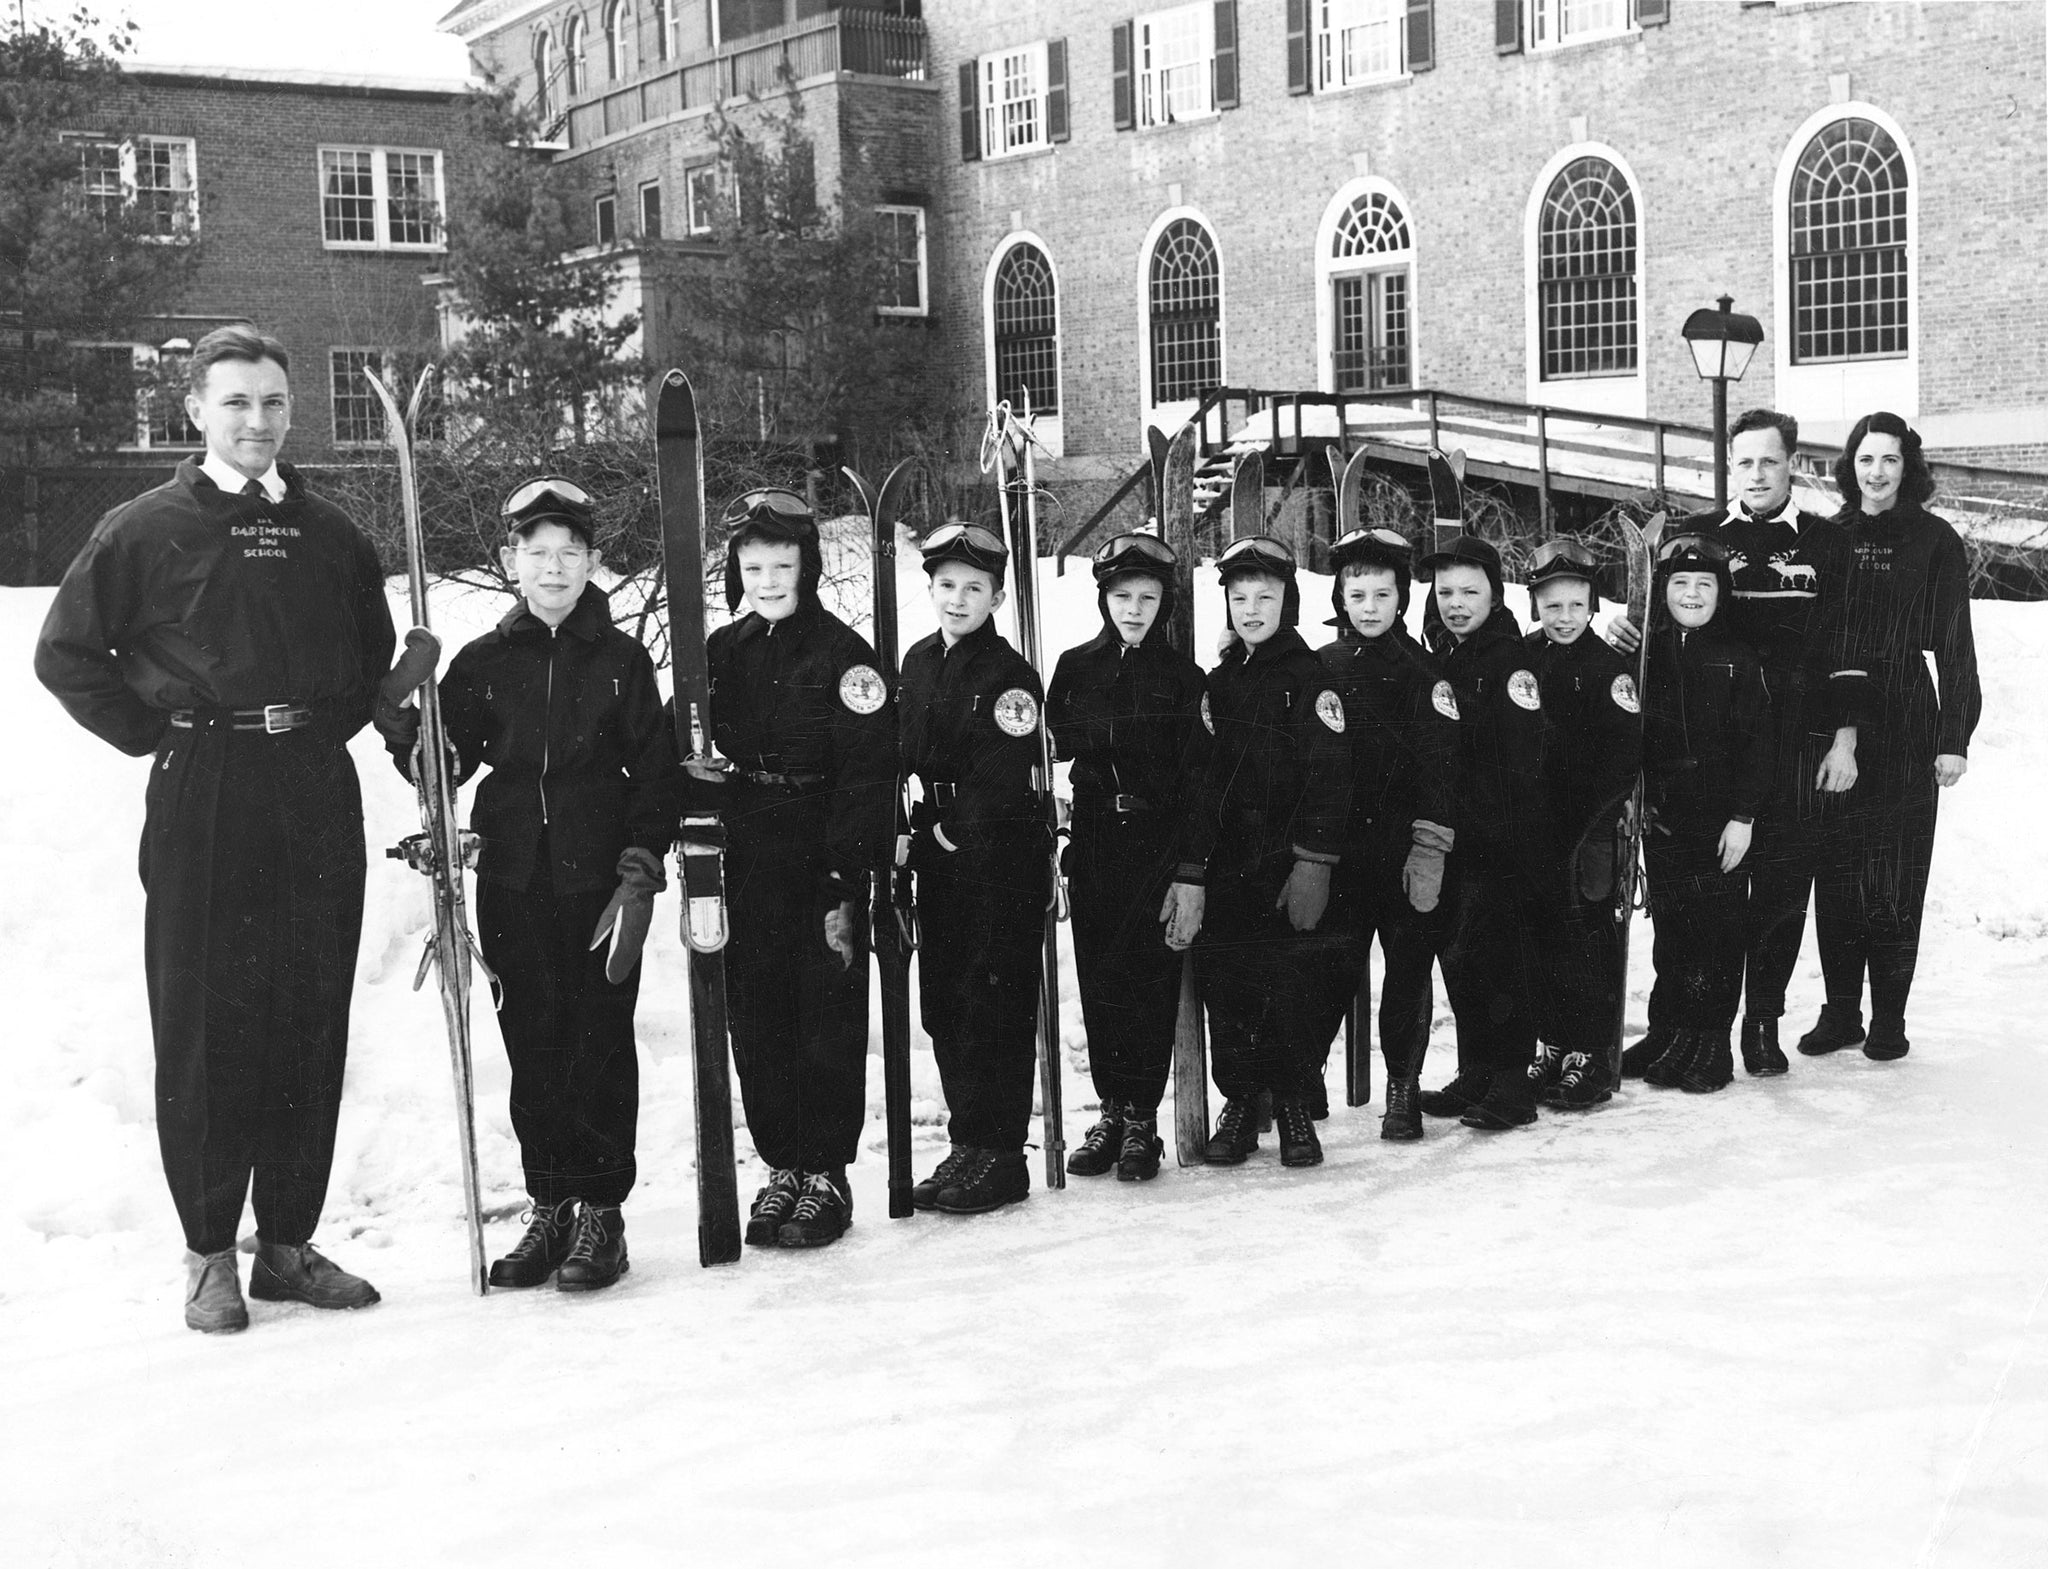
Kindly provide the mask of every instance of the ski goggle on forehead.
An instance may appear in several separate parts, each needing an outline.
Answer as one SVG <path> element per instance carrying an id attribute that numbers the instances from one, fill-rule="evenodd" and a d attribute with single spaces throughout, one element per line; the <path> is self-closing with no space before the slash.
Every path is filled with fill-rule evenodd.
<path id="1" fill-rule="evenodd" d="M 1694 557 L 1716 563 L 1725 563 L 1728 559 L 1728 552 L 1719 542 L 1698 534 L 1677 535 L 1664 543 L 1657 550 L 1657 559 L 1660 564 L 1687 557 Z"/>
<path id="2" fill-rule="evenodd" d="M 1291 573 L 1296 567 L 1295 557 L 1284 543 L 1269 536 L 1253 535 L 1234 542 L 1217 559 L 1217 568 L 1264 564 L 1275 566 Z"/>
<path id="3" fill-rule="evenodd" d="M 1560 538 L 1546 542 L 1533 553 L 1531 560 L 1531 571 L 1540 571 L 1560 561 L 1590 574 L 1597 565 L 1590 551 L 1576 539 Z"/>
<path id="4" fill-rule="evenodd" d="M 544 476 L 520 485 L 506 498 L 501 515 L 508 519 L 516 519 L 535 511 L 558 510 L 566 508 L 575 513 L 588 514 L 594 510 L 594 501 L 583 488 L 571 481 L 557 476 Z"/>
<path id="5" fill-rule="evenodd" d="M 1164 565 L 1176 565 L 1179 559 L 1177 553 L 1162 540 L 1155 536 L 1141 533 L 1125 533 L 1114 537 L 1105 543 L 1096 551 L 1093 559 L 1097 565 L 1106 564 L 1126 555 L 1139 555 Z"/>
<path id="6" fill-rule="evenodd" d="M 956 522 L 944 525 L 920 542 L 920 552 L 927 557 L 961 543 L 979 552 L 990 555 L 1007 555 L 1007 547 L 997 534 L 982 525 Z"/>
<path id="7" fill-rule="evenodd" d="M 759 518 L 791 524 L 808 524 L 814 521 L 811 509 L 803 498 L 790 491 L 778 488 L 764 488 L 745 493 L 727 505 L 722 520 L 729 525 Z"/>
<path id="8" fill-rule="evenodd" d="M 1331 548 L 1333 553 L 1370 543 L 1379 545 L 1395 551 L 1407 552 L 1413 549 L 1408 539 L 1396 531 L 1385 527 L 1355 529 L 1336 539 Z"/>

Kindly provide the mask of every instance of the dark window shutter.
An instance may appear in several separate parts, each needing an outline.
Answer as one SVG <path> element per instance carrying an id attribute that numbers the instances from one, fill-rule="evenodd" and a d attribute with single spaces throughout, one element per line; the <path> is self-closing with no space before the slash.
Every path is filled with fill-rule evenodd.
<path id="1" fill-rule="evenodd" d="M 1434 68 L 1433 0 L 1408 0 L 1406 19 L 1406 69 L 1411 73 L 1426 71 Z"/>
<path id="2" fill-rule="evenodd" d="M 1219 110 L 1233 109 L 1239 105 L 1238 36 L 1236 0 L 1216 0 L 1214 26 L 1215 55 L 1214 60 L 1214 87 L 1216 106 Z"/>
<path id="3" fill-rule="evenodd" d="M 1496 28 L 1496 53 L 1506 54 L 1522 52 L 1521 24 L 1522 0 L 1495 0 Z"/>
<path id="4" fill-rule="evenodd" d="M 1112 31 L 1112 78 L 1114 127 L 1119 130 L 1133 129 L 1135 122 L 1132 64 L 1133 46 L 1133 23 L 1127 22 L 1115 26 Z"/>
<path id="5" fill-rule="evenodd" d="M 1070 139 L 1070 130 L 1067 73 L 1067 47 L 1065 39 L 1054 39 L 1047 43 L 1047 110 L 1048 140 L 1055 142 L 1064 142 Z"/>
<path id="6" fill-rule="evenodd" d="M 1666 25 L 1670 19 L 1670 7 L 1669 0 L 1637 0 L 1636 9 L 1638 26 L 1645 28 Z"/>
<path id="7" fill-rule="evenodd" d="M 1300 95 L 1311 92 L 1309 29 L 1310 0 L 1286 0 L 1287 89 L 1290 94 Z"/>
<path id="8" fill-rule="evenodd" d="M 980 124 L 978 78 L 978 62 L 968 61 L 959 65 L 960 126 L 961 154 L 963 161 L 975 161 L 981 156 L 979 128 Z"/>

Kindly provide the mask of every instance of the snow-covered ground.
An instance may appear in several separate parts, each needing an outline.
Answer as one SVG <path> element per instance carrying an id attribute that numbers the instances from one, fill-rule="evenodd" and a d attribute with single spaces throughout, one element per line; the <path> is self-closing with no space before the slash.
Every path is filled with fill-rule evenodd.
<path id="1" fill-rule="evenodd" d="M 2034 793 L 2048 774 L 2048 606 L 1978 604 L 1987 711 L 1963 785 L 1947 795 L 1908 1059 L 1882 1068 L 1851 1052 L 1704 1098 L 1632 1088 L 1603 1111 L 1493 1138 L 1434 1122 L 1420 1145 L 1380 1143 L 1376 1104 L 1325 1123 L 1326 1166 L 1286 1173 L 1269 1149 L 1241 1171 L 1173 1168 L 1146 1186 L 1084 1180 L 989 1218 L 886 1219 L 878 1062 L 853 1232 L 822 1254 L 759 1252 L 717 1271 L 696 1266 L 689 1066 L 673 894 L 663 900 L 642 997 L 641 1182 L 629 1210 L 633 1272 L 608 1294 L 468 1294 L 444 1040 L 434 997 L 409 990 L 426 912 L 423 879 L 374 859 L 338 1155 L 321 1243 L 383 1289 L 384 1304 L 355 1316 L 256 1305 L 249 1334 L 216 1340 L 183 1329 L 181 1243 L 156 1156 L 135 855 L 145 770 L 77 730 L 29 673 L 48 590 L 0 590 L 0 731 L 10 737 L 0 843 L 0 980 L 12 1014 L 0 1093 L 0 1565 L 421 1564 L 849 1564 L 1988 1565 L 2048 1563 L 2048 1146 L 2039 1129 L 2048 1094 L 2048 829 Z M 516 1236 L 521 1194 L 493 1025 L 479 1012 L 479 1113 L 493 1252 Z M 372 855 L 413 826 L 412 798 L 369 739 L 358 742 Z M 1054 648 L 1093 631 L 1089 576 L 1046 571 Z M 1067 1138 L 1086 1127 L 1093 1099 L 1067 965 Z M 451 646 L 493 619 L 505 602 L 475 595 L 437 608 Z M 920 1049 L 921 1171 L 944 1144 L 934 1071 Z M 1787 1026 L 1802 1029 L 1819 1001 L 1810 946 Z M 905 561 L 906 638 L 923 631 L 921 580 Z M 1221 598 L 1203 574 L 1200 643 L 1212 647 Z M 1311 641 L 1321 641 L 1325 587 L 1309 586 Z M 1637 1010 L 1648 979 L 1645 931 L 1631 988 Z M 741 1131 L 743 1196 L 761 1174 Z"/>

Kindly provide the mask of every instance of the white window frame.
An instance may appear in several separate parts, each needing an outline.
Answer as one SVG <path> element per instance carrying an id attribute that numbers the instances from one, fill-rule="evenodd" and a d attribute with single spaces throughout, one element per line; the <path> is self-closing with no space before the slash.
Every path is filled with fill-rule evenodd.
<path id="1" fill-rule="evenodd" d="M 544 130 L 552 120 L 552 93 L 549 79 L 552 73 L 555 49 L 552 34 L 545 26 L 536 31 L 533 39 L 532 60 L 536 77 L 535 110 Z"/>
<path id="2" fill-rule="evenodd" d="M 1013 250 L 1027 244 L 1043 255 L 1054 284 L 1054 372 L 1061 400 L 1061 412 L 1035 415 L 1033 433 L 1054 460 L 1064 456 L 1063 417 L 1067 394 L 1064 366 L 1064 329 L 1059 268 L 1049 244 L 1036 231 L 1020 230 L 1006 235 L 992 251 L 984 276 L 982 292 L 982 319 L 984 350 L 984 383 L 987 402 L 993 407 L 998 393 L 996 356 L 995 287 L 1004 262 Z"/>
<path id="3" fill-rule="evenodd" d="M 1401 80 L 1408 74 L 1405 51 L 1407 0 L 1313 0 L 1315 22 L 1315 92 L 1332 92 L 1369 84 Z M 1377 25 L 1387 27 L 1391 40 L 1391 64 L 1380 69 L 1354 68 L 1345 48 L 1347 36 Z"/>
<path id="4" fill-rule="evenodd" d="M 613 247 L 619 243 L 619 235 L 616 193 L 608 191 L 596 195 L 593 200 L 593 243 L 599 247 Z M 609 215 L 611 233 L 608 238 L 604 233 L 607 211 Z"/>
<path id="5" fill-rule="evenodd" d="M 1319 389 L 1335 393 L 1337 336 L 1334 284 L 1339 277 L 1405 274 L 1407 295 L 1407 341 L 1410 387 L 1421 386 L 1416 291 L 1418 246 L 1414 209 L 1399 187 L 1377 175 L 1352 179 L 1341 187 L 1323 213 L 1315 238 L 1317 336 Z M 1410 241 L 1406 249 L 1376 252 L 1363 256 L 1338 258 L 1333 255 L 1337 235 L 1358 200 L 1376 193 L 1398 210 Z"/>
<path id="6" fill-rule="evenodd" d="M 323 246 L 328 250 L 433 253 L 445 252 L 445 160 L 441 149 L 404 146 L 321 144 L 316 152 Z M 367 240 L 334 238 L 326 206 L 329 155 L 370 155 L 373 237 Z M 397 241 L 392 239 L 390 159 L 395 156 L 430 158 L 433 166 L 432 197 L 434 205 L 433 238 L 426 241 Z"/>
<path id="7" fill-rule="evenodd" d="M 666 215 L 662 192 L 661 180 L 657 179 L 641 182 L 638 188 L 638 211 L 639 231 L 642 238 L 663 238 L 666 231 Z M 656 205 L 656 224 L 650 233 L 647 222 L 647 201 L 652 192 Z"/>
<path id="8" fill-rule="evenodd" d="M 140 236 L 150 243 L 173 244 L 197 239 L 199 232 L 196 147 L 194 138 L 145 135 L 116 140 L 86 133 L 65 133 L 62 139 L 80 148 L 81 180 L 87 199 L 110 207 L 116 200 L 124 210 L 133 211 L 144 194 L 137 177 L 141 163 L 137 147 L 182 149 L 184 182 L 162 189 L 180 199 L 174 207 L 171 232 Z M 87 161 L 90 154 L 113 152 L 115 157 L 102 171 L 113 179 L 97 185 L 91 182 L 94 171 Z M 149 187 L 151 195 L 160 188 Z"/>
<path id="9" fill-rule="evenodd" d="M 587 25 L 581 13 L 573 13 L 565 25 L 563 52 L 567 79 L 567 95 L 572 100 L 588 92 Z"/>
<path id="10" fill-rule="evenodd" d="M 1648 282 L 1648 261 L 1655 238 L 1654 215 L 1645 201 L 1643 184 L 1627 158 L 1611 144 L 1589 141 L 1570 144 L 1549 157 L 1530 186 L 1524 217 L 1525 363 L 1525 401 L 1594 413 L 1611 413 L 1637 418 L 1647 418 L 1647 375 L 1652 356 L 1648 325 L 1655 321 Z M 1542 376 L 1542 313 L 1540 275 L 1541 217 L 1551 183 L 1567 165 L 1586 156 L 1612 164 L 1631 191 L 1636 217 L 1636 268 L 1634 273 L 1637 320 L 1637 363 L 1633 373 L 1545 380 Z"/>
<path id="11" fill-rule="evenodd" d="M 914 306 L 881 304 L 876 307 L 879 315 L 905 318 L 922 317 L 929 315 L 930 285 L 928 258 L 928 226 L 926 210 L 923 206 L 900 204 L 880 204 L 874 210 L 877 216 L 886 219 L 908 215 L 914 217 L 915 227 L 918 299 Z"/>
<path id="12" fill-rule="evenodd" d="M 718 200 L 718 164 L 704 163 L 689 167 L 684 172 L 684 213 L 686 234 L 691 238 L 712 235 L 716 228 L 716 208 Z"/>
<path id="13" fill-rule="evenodd" d="M 373 393 L 364 385 L 359 392 L 354 385 L 359 366 L 351 366 L 349 398 L 367 403 L 370 419 L 370 435 L 360 438 L 343 438 L 340 427 L 340 404 L 336 396 L 336 359 L 343 355 L 365 356 L 387 381 L 390 375 L 392 350 L 380 346 L 336 345 L 329 348 L 327 359 L 327 381 L 330 409 L 330 436 L 336 449 L 358 450 L 382 445 L 385 439 L 383 421 Z"/>
<path id="14" fill-rule="evenodd" d="M 651 0 L 655 25 L 657 58 L 659 63 L 665 64 L 674 60 L 678 53 L 678 29 L 679 23 L 676 0 Z"/>
<path id="15" fill-rule="evenodd" d="M 1051 146 L 1049 131 L 1048 47 L 1043 39 L 1011 49 L 997 51 L 980 57 L 977 74 L 981 87 L 981 126 L 982 158 L 992 160 L 1038 151 Z M 1012 141 L 1016 121 L 1029 116 L 1031 134 Z"/>
<path id="16" fill-rule="evenodd" d="M 606 46 L 606 62 L 609 83 L 616 84 L 627 82 L 635 73 L 634 49 L 636 24 L 631 0 L 610 0 L 603 17 Z"/>
<path id="17" fill-rule="evenodd" d="M 1137 16 L 1133 29 L 1136 101 L 1140 126 L 1160 126 L 1210 118 L 1218 114 L 1215 91 L 1215 8 L 1211 0 L 1198 0 L 1194 3 Z"/>
<path id="18" fill-rule="evenodd" d="M 1546 52 L 1624 36 L 1639 31 L 1633 0 L 1527 0 L 1526 34 L 1531 52 Z M 1586 13 L 1596 8 L 1609 9 L 1619 12 L 1620 22 L 1604 21 L 1595 23 L 1584 21 Z"/>
<path id="19" fill-rule="evenodd" d="M 1137 251 L 1136 292 L 1139 356 L 1139 416 L 1141 425 L 1157 427 L 1170 434 L 1191 418 L 1199 402 L 1194 399 L 1156 402 L 1153 373 L 1153 345 L 1151 301 L 1151 275 L 1153 255 L 1162 235 L 1173 223 L 1185 219 L 1199 224 L 1207 233 L 1216 253 L 1218 298 L 1217 329 L 1218 353 L 1218 385 L 1229 385 L 1229 320 L 1230 278 L 1217 224 L 1198 208 L 1184 205 L 1164 209 L 1152 220 Z"/>

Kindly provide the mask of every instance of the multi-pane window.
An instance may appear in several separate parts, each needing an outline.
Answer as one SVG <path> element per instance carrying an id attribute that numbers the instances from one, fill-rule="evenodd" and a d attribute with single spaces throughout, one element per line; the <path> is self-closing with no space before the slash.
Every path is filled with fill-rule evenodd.
<path id="1" fill-rule="evenodd" d="M 662 200 L 660 183 L 656 181 L 644 184 L 639 188 L 640 204 L 640 226 L 642 236 L 648 238 L 660 238 L 662 233 Z"/>
<path id="2" fill-rule="evenodd" d="M 1049 145 L 1046 93 L 1047 87 L 1047 47 L 1043 40 L 1021 48 L 982 57 L 979 72 L 982 94 L 981 156 L 991 159 Z"/>
<path id="3" fill-rule="evenodd" d="M 925 210 L 919 206 L 884 206 L 876 208 L 887 269 L 878 310 L 884 315 L 917 316 L 927 315 Z"/>
<path id="4" fill-rule="evenodd" d="M 1139 83 L 1138 99 L 1142 124 L 1157 126 L 1215 113 L 1215 7 L 1207 0 L 1196 3 L 1136 18 L 1135 29 Z"/>
<path id="5" fill-rule="evenodd" d="M 1186 218 L 1171 221 L 1156 242 L 1149 267 L 1148 288 L 1153 402 L 1162 403 L 1192 399 L 1221 383 L 1220 268 L 1214 242 L 1202 224 Z"/>
<path id="6" fill-rule="evenodd" d="M 188 385 L 189 350 L 163 350 L 137 355 L 138 368 L 147 370 L 144 415 L 138 423 L 146 437 L 144 444 L 153 449 L 204 446 L 204 436 L 189 418 L 184 400 Z"/>
<path id="7" fill-rule="evenodd" d="M 703 164 L 687 170 L 685 176 L 687 230 L 693 236 L 709 234 L 716 228 L 717 169 L 715 164 Z"/>
<path id="8" fill-rule="evenodd" d="M 1635 199 L 1620 171 L 1604 158 L 1584 157 L 1569 162 L 1552 182 L 1544 198 L 1539 221 L 1538 283 L 1541 327 L 1541 376 L 1543 380 L 1635 374 L 1638 366 L 1637 231 Z"/>
<path id="9" fill-rule="evenodd" d="M 82 187 L 88 203 L 106 219 L 127 213 L 143 234 L 168 240 L 195 236 L 198 226 L 195 143 L 191 139 L 144 136 L 118 142 L 78 137 Z"/>
<path id="10" fill-rule="evenodd" d="M 1790 192 L 1790 222 L 1794 363 L 1902 357 L 1909 348 L 1908 177 L 1902 151 L 1885 129 L 1867 119 L 1842 118 L 1822 128 L 1807 145 L 1794 171 Z"/>
<path id="11" fill-rule="evenodd" d="M 1402 39 L 1407 13 L 1407 0 L 1313 0 L 1317 18 L 1317 91 L 1399 76 L 1402 69 Z"/>
<path id="12" fill-rule="evenodd" d="M 658 60 L 665 63 L 676 56 L 676 29 L 677 21 L 675 0 L 652 0 L 652 14 Z"/>
<path id="13" fill-rule="evenodd" d="M 1630 0 L 1531 0 L 1530 35 L 1533 49 L 1542 49 L 1588 41 L 1595 38 L 1619 35 L 1629 31 L 1631 16 Z"/>
<path id="14" fill-rule="evenodd" d="M 1411 237 L 1405 216 L 1393 198 L 1374 190 L 1355 198 L 1336 230 L 1330 255 L 1334 387 L 1337 392 L 1365 392 L 1411 385 L 1410 280 Z"/>
<path id="15" fill-rule="evenodd" d="M 632 74 L 631 50 L 634 21 L 630 0 L 612 0 L 605 13 L 606 56 L 609 81 L 622 82 Z"/>
<path id="16" fill-rule="evenodd" d="M 419 149 L 322 147 L 320 153 L 323 235 L 328 247 L 370 249 L 432 249 L 442 246 L 441 161 L 439 151 Z"/>
<path id="17" fill-rule="evenodd" d="M 544 28 L 535 35 L 533 50 L 533 63 L 536 81 L 535 96 L 535 116 L 544 128 L 549 125 L 553 68 L 553 42 L 550 33 Z"/>
<path id="18" fill-rule="evenodd" d="M 993 287 L 993 340 L 997 398 L 1038 413 L 1053 414 L 1059 411 L 1057 299 L 1054 279 L 1047 256 L 1035 245 L 1020 242 L 1008 251 L 998 266 Z"/>
<path id="19" fill-rule="evenodd" d="M 382 349 L 339 348 L 330 350 L 330 396 L 333 418 L 333 439 L 336 446 L 374 445 L 384 438 L 382 409 L 366 379 L 366 371 L 381 371 L 386 355 Z"/>
<path id="20" fill-rule="evenodd" d="M 568 93 L 572 98 L 583 94 L 588 89 L 587 48 L 587 28 L 581 13 L 571 15 L 565 27 L 564 56 Z"/>

